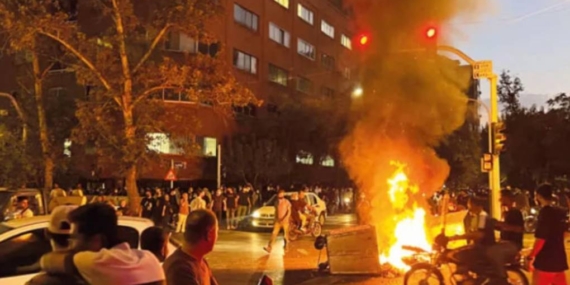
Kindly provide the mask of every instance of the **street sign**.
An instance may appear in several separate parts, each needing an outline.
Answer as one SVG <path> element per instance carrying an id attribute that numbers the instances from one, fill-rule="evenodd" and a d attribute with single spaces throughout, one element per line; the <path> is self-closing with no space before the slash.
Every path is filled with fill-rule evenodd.
<path id="1" fill-rule="evenodd" d="M 164 180 L 169 181 L 176 181 L 177 179 L 176 175 L 174 171 L 174 169 L 170 169 L 166 175 Z"/>
<path id="2" fill-rule="evenodd" d="M 489 78 L 493 76 L 493 65 L 492 61 L 477 61 L 473 66 L 473 75 L 474 79 L 487 78 Z"/>

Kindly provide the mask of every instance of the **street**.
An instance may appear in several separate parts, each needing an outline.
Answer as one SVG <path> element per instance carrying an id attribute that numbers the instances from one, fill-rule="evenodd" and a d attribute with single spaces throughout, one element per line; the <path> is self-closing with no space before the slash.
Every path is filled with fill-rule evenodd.
<path id="1" fill-rule="evenodd" d="M 270 237 L 270 233 L 259 231 L 252 232 L 240 231 L 228 231 L 224 229 L 219 231 L 219 239 L 213 252 L 207 256 L 208 261 L 216 277 L 220 284 L 229 285 L 257 284 L 260 277 L 265 274 L 272 278 L 275 284 L 284 285 L 300 284 L 304 285 L 321 284 L 344 284 L 348 285 L 387 284 L 402 284 L 401 278 L 389 279 L 366 276 L 341 276 L 321 274 L 317 273 L 316 269 L 319 262 L 319 252 L 313 246 L 314 239 L 310 237 L 303 238 L 292 243 L 288 252 L 284 253 L 282 248 L 283 240 L 279 237 L 271 254 L 267 254 L 263 249 Z M 354 215 L 337 215 L 328 218 L 324 228 L 324 233 L 329 230 L 355 225 L 356 221 Z M 527 234 L 524 241 L 526 247 L 532 246 L 533 239 L 531 234 Z M 326 253 L 323 249 L 320 260 L 326 260 Z M 181 236 L 176 234 L 175 239 L 179 240 Z"/>

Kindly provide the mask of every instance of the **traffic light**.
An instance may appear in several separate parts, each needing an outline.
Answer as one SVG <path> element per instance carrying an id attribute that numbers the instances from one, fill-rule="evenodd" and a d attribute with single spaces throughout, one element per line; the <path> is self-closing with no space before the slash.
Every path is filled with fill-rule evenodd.
<path id="1" fill-rule="evenodd" d="M 366 35 L 361 35 L 359 41 L 360 45 L 363 46 L 367 45 L 369 40 L 368 36 Z"/>
<path id="2" fill-rule="evenodd" d="M 426 29 L 425 34 L 426 38 L 428 39 L 435 40 L 437 38 L 438 32 L 437 28 L 432 26 L 430 26 Z"/>
<path id="3" fill-rule="evenodd" d="M 436 26 L 432 25 L 428 25 L 428 26 L 424 28 L 423 32 L 424 40 L 424 45 L 428 53 L 435 54 L 437 53 L 438 38 L 439 34 L 439 30 Z"/>
<path id="4" fill-rule="evenodd" d="M 371 39 L 369 34 L 365 33 L 361 33 L 363 34 L 359 34 L 354 40 L 353 38 L 353 42 L 356 42 L 357 46 L 357 48 L 362 50 L 367 48 L 370 43 Z"/>
<path id="5" fill-rule="evenodd" d="M 504 133 L 505 130 L 505 126 L 503 122 L 497 122 L 492 124 L 492 131 L 493 153 L 497 155 L 501 153 L 503 151 L 505 147 L 504 145 L 506 140 L 506 136 Z"/>

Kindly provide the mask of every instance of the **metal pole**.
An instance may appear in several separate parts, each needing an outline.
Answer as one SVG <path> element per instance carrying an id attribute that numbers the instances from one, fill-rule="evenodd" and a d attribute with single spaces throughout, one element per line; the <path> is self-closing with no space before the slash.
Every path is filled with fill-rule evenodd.
<path id="1" fill-rule="evenodd" d="M 222 159 L 222 151 L 221 144 L 218 144 L 217 149 L 217 188 L 218 190 L 221 186 L 221 176 L 222 162 L 221 157 Z"/>
<path id="2" fill-rule="evenodd" d="M 500 205 L 499 201 L 501 188 L 500 181 L 500 167 L 499 154 L 492 153 L 493 160 L 493 164 L 492 170 L 490 173 L 491 199 L 492 211 L 492 216 L 498 219 L 501 217 L 501 212 Z M 497 87 L 497 75 L 493 74 L 489 79 L 490 80 L 491 110 L 491 122 L 496 124 L 499 120 L 498 100 Z M 492 139 L 491 128 L 489 129 L 490 137 L 490 143 L 492 143 Z"/>
<path id="3" fill-rule="evenodd" d="M 175 160 L 171 159 L 171 170 L 174 171 L 174 161 Z M 173 189 L 174 187 L 174 180 L 171 180 L 170 183 L 170 188 Z"/>

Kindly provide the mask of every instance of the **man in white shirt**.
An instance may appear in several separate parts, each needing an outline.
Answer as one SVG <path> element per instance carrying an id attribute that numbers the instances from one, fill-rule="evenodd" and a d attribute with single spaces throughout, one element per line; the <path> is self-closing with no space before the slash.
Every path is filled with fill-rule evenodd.
<path id="1" fill-rule="evenodd" d="M 29 198 L 24 196 L 17 197 L 17 199 L 18 204 L 15 211 L 14 212 L 14 218 L 18 219 L 21 218 L 30 218 L 34 216 L 34 215 L 33 211 L 29 208 Z"/>
<path id="2" fill-rule="evenodd" d="M 204 199 L 204 195 L 205 195 L 204 191 L 200 190 L 199 191 L 197 197 L 193 199 L 191 203 L 190 204 L 190 211 L 193 211 L 201 209 L 206 209 L 207 205 L 205 200 Z"/>

